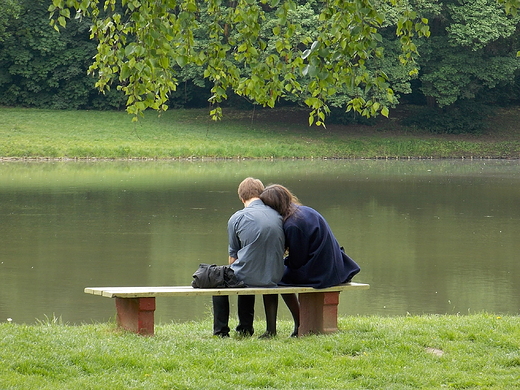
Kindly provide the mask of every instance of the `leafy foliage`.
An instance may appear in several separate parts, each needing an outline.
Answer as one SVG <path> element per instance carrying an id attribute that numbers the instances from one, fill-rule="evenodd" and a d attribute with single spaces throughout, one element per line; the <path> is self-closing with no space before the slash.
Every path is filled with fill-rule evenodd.
<path id="1" fill-rule="evenodd" d="M 17 19 L 20 11 L 20 5 L 18 0 L 0 0 L 0 10 L 2 10 L 0 13 L 0 43 L 4 40 L 8 34 L 7 35 L 6 29 L 9 23 L 12 18 Z"/>
<path id="2" fill-rule="evenodd" d="M 49 26 L 46 0 L 25 0 L 19 3 L 22 7 L 19 19 L 11 19 L 4 42 L 0 42 L 0 88 L 4 90 L 0 97 L 0 104 L 53 108 L 60 109 L 87 108 L 97 99 L 99 108 L 107 105 L 107 100 L 98 97 L 99 93 L 94 90 L 94 79 L 86 74 L 90 60 L 95 53 L 95 45 L 89 38 L 89 24 L 72 20 L 68 29 L 60 35 Z M 120 106 L 118 102 L 115 107 Z"/>
<path id="3" fill-rule="evenodd" d="M 430 39 L 422 42 L 420 47 L 421 57 L 418 61 L 420 65 L 420 79 L 422 83 L 422 92 L 440 107 L 445 107 L 453 104 L 460 100 L 477 98 L 491 89 L 496 87 L 514 83 L 516 74 L 520 68 L 520 63 L 516 57 L 518 36 L 517 27 L 520 18 L 516 16 L 506 15 L 493 0 L 468 1 L 464 0 L 448 0 L 444 2 L 444 8 L 432 17 L 432 35 Z"/>
<path id="4" fill-rule="evenodd" d="M 505 15 L 495 1 L 485 0 L 466 0 L 446 5 L 452 22 L 446 29 L 450 43 L 454 46 L 460 46 L 467 47 L 474 51 L 484 48 L 487 45 L 501 38 L 507 38 L 515 33 L 517 24 L 520 19 L 517 17 L 510 17 Z"/>
<path id="5" fill-rule="evenodd" d="M 516 15 L 520 6 L 520 0 L 497 0 L 498 3 L 504 5 L 506 13 Z"/>
<path id="6" fill-rule="evenodd" d="M 179 73 L 175 66 L 183 67 L 192 64 L 204 68 L 204 77 L 212 83 L 212 102 L 217 104 L 226 99 L 230 90 L 261 105 L 273 107 L 280 98 L 291 95 L 308 95 L 304 103 L 311 108 L 310 123 L 322 124 L 328 111 L 326 100 L 340 88 L 349 89 L 352 97 L 347 103 L 346 108 L 370 116 L 378 114 L 388 115 L 388 105 L 396 101 L 384 72 L 368 72 L 367 63 L 382 55 L 380 29 L 384 22 L 384 15 L 375 8 L 369 0 L 333 1 L 316 2 L 319 16 L 311 33 L 303 34 L 299 24 L 290 18 L 290 12 L 297 8 L 297 2 L 290 0 L 242 0 L 226 2 L 218 0 L 203 1 L 106 0 L 103 7 L 95 0 L 54 0 L 49 9 L 57 26 L 65 26 L 73 9 L 77 15 L 92 17 L 92 34 L 99 42 L 95 59 L 89 70 L 98 76 L 97 86 L 102 90 L 109 89 L 112 82 L 118 83 L 127 96 L 127 111 L 138 115 L 148 108 L 164 110 L 170 92 L 177 89 Z M 427 20 L 415 20 L 417 15 L 394 0 L 385 0 L 387 4 L 400 10 L 395 32 L 400 38 L 403 63 L 413 61 L 416 47 L 412 40 L 415 35 L 429 35 Z M 194 32 L 202 30 L 202 25 L 207 29 L 206 44 L 200 47 L 196 45 Z M 262 25 L 270 17 L 273 24 L 269 37 L 262 35 Z M 215 119 L 222 115 L 218 105 L 212 112 Z M 377 92 L 371 95 L 366 94 L 373 90 Z"/>

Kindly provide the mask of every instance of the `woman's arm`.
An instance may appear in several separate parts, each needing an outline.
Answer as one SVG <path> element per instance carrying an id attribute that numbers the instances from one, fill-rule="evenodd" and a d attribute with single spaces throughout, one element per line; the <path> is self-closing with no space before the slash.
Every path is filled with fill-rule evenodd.
<path id="1" fill-rule="evenodd" d="M 288 267 L 293 269 L 297 269 L 301 267 L 307 263 L 309 259 L 309 244 L 308 239 L 302 230 L 294 226 L 292 226 L 285 230 L 286 245 L 290 254 L 285 258 L 284 264 Z"/>

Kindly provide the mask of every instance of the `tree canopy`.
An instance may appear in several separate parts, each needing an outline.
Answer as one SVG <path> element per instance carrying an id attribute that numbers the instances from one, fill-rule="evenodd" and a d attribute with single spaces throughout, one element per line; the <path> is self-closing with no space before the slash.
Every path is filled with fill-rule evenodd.
<path id="1" fill-rule="evenodd" d="M 0 0 L 0 8 L 3 12 L 0 12 L 0 43 L 4 40 L 7 34 L 6 32 L 6 28 L 11 18 L 17 18 L 20 11 L 20 6 L 17 0 Z"/>
<path id="2" fill-rule="evenodd" d="M 428 20 L 417 16 L 406 0 L 349 0 L 314 1 L 318 16 L 313 27 L 305 31 L 292 16 L 298 2 L 291 0 L 238 0 L 234 1 L 212 0 L 205 1 L 189 0 L 104 0 L 53 0 L 50 8 L 56 28 L 65 26 L 68 19 L 88 16 L 92 21 L 91 34 L 98 41 L 97 52 L 89 71 L 97 76 L 97 86 L 104 91 L 116 84 L 127 95 L 127 111 L 138 115 L 148 108 L 165 110 L 169 93 L 177 88 L 180 69 L 191 64 L 202 68 L 204 77 L 212 82 L 212 94 L 210 101 L 215 105 L 211 113 L 215 119 L 222 115 L 218 103 L 227 98 L 229 90 L 260 105 L 273 107 L 280 98 L 288 96 L 305 96 L 305 104 L 311 108 L 309 123 L 323 124 L 328 109 L 327 100 L 339 91 L 346 91 L 349 97 L 345 104 L 346 110 L 354 110 L 368 117 L 379 114 L 388 115 L 388 108 L 397 102 L 384 72 L 371 64 L 374 60 L 384 57 L 380 30 L 390 24 L 386 15 L 392 15 L 392 26 L 401 48 L 400 61 L 404 64 L 414 62 L 417 51 L 413 38 L 429 35 Z M 269 35 L 265 35 L 264 24 L 270 22 Z M 195 38 L 204 35 L 204 46 Z"/>

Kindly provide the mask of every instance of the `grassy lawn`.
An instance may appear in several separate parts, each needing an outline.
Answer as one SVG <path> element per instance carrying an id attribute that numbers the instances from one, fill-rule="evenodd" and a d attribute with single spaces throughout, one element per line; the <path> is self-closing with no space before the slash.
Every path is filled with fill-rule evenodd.
<path id="1" fill-rule="evenodd" d="M 375 126 L 353 125 L 349 126 L 329 125 L 325 128 L 308 126 L 306 111 L 287 109 L 244 111 L 225 110 L 223 120 L 219 122 L 210 121 L 207 109 L 171 110 L 160 115 L 151 111 L 136 123 L 124 112 L 102 111 L 65 111 L 13 108 L 0 108 L 0 158 L 103 158 L 114 159 L 125 158 L 143 158 L 162 159 L 199 157 L 218 158 L 520 158 L 520 129 L 517 125 L 519 116 L 514 110 L 506 111 L 489 123 L 488 130 L 481 136 L 469 135 L 461 136 L 435 135 L 399 126 L 395 118 L 381 118 Z"/>
<path id="2" fill-rule="evenodd" d="M 144 337 L 119 331 L 111 324 L 71 326 L 52 321 L 31 326 L 0 323 L 0 387 L 4 389 L 69 389 L 328 389 L 505 389 L 520 388 L 520 330 L 517 317 L 476 314 L 466 316 L 352 317 L 339 319 L 340 332 L 333 334 L 289 339 L 291 322 L 279 321 L 279 336 L 273 339 L 243 338 L 218 339 L 211 336 L 211 318 L 200 322 L 156 325 L 156 337 Z M 264 325 L 257 323 L 258 330 Z"/>

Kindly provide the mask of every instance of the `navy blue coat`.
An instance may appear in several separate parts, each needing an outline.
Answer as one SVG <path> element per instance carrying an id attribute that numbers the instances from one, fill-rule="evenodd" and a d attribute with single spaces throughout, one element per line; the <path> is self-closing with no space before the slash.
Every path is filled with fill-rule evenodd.
<path id="1" fill-rule="evenodd" d="M 324 288 L 348 282 L 360 271 L 360 267 L 342 250 L 325 219 L 315 210 L 306 206 L 298 206 L 298 211 L 288 218 L 284 223 L 284 229 L 286 244 L 290 254 L 285 258 L 285 271 L 280 285 L 294 285 L 309 286 L 317 288 Z"/>

